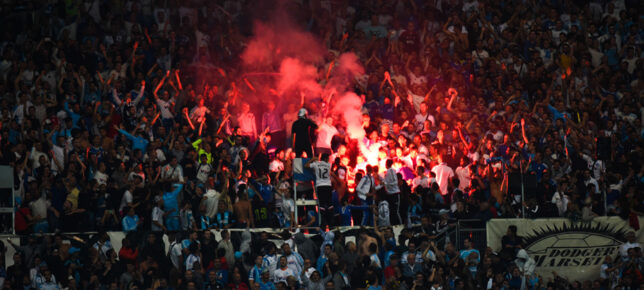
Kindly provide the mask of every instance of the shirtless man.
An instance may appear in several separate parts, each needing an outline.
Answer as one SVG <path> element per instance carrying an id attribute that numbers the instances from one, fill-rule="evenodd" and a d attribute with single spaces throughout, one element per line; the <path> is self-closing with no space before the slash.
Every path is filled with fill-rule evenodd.
<path id="1" fill-rule="evenodd" d="M 377 245 L 377 240 L 373 237 L 368 235 L 366 231 L 367 230 L 362 230 L 359 235 L 358 245 L 359 253 L 358 251 L 359 256 L 367 256 L 370 254 L 369 251 L 369 245 L 373 243 Z"/>
<path id="2" fill-rule="evenodd" d="M 252 211 L 252 207 L 250 201 L 248 200 L 248 196 L 246 192 L 246 185 L 240 185 L 238 195 L 239 200 L 235 203 L 233 208 L 234 212 L 237 222 L 237 227 L 244 228 L 249 226 L 254 228 L 254 220 Z"/>

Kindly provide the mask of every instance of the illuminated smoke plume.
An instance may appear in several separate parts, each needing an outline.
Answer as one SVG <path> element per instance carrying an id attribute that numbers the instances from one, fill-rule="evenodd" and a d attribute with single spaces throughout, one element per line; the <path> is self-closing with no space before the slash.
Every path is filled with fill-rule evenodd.
<path id="1" fill-rule="evenodd" d="M 362 101 L 355 93 L 351 92 L 347 92 L 339 98 L 340 99 L 334 103 L 332 111 L 336 114 L 340 114 L 343 118 L 347 126 L 346 131 L 350 138 L 355 139 L 360 139 L 365 137 L 365 131 L 362 125 L 362 115 L 361 111 Z"/>
<path id="2" fill-rule="evenodd" d="M 339 114 L 343 117 L 347 127 L 347 132 L 352 139 L 360 139 L 365 136 L 365 132 L 362 126 L 362 115 L 361 111 L 362 103 L 362 99 L 354 93 L 347 90 L 349 85 L 354 81 L 355 76 L 360 75 L 364 73 L 364 68 L 359 63 L 357 56 L 353 53 L 345 53 L 340 55 L 337 62 L 338 66 L 335 68 L 329 81 L 325 87 L 325 92 L 339 92 L 338 100 L 332 106 L 332 112 Z"/>
<path id="3" fill-rule="evenodd" d="M 271 15 L 269 22 L 256 22 L 254 26 L 254 36 L 249 42 L 241 56 L 245 73 L 250 75 L 262 72 L 272 75 L 271 81 L 267 82 L 263 79 L 248 77 L 259 92 L 276 91 L 283 106 L 287 103 L 300 103 L 300 95 L 307 97 L 305 101 L 319 98 L 327 102 L 330 106 L 328 112 L 334 115 L 341 116 L 347 127 L 347 132 L 351 138 L 355 139 L 364 137 L 365 133 L 361 123 L 362 117 L 361 111 L 362 99 L 350 90 L 355 81 L 355 77 L 365 72 L 356 55 L 352 53 L 341 54 L 333 63 L 328 80 L 325 85 L 321 85 L 321 79 L 325 79 L 326 71 L 320 74 L 324 66 L 324 57 L 328 52 L 322 44 L 314 35 L 299 28 L 283 9 L 279 9 Z"/>
<path id="4" fill-rule="evenodd" d="M 278 9 L 272 15 L 268 23 L 256 21 L 254 25 L 254 36 L 248 43 L 246 48 L 241 57 L 245 65 L 252 67 L 265 67 L 269 66 L 275 68 L 286 58 L 294 58 L 299 60 L 303 63 L 311 64 L 320 63 L 323 59 L 325 49 L 321 42 L 318 41 L 313 34 L 299 29 L 297 24 L 293 22 L 286 12 Z"/>
<path id="5" fill-rule="evenodd" d="M 305 93 L 308 96 L 319 95 L 323 89 L 316 80 L 317 74 L 317 69 L 315 66 L 303 63 L 298 59 L 289 57 L 283 60 L 280 66 L 280 73 L 277 86 L 277 90 L 280 95 L 290 91 L 291 90 L 298 90 Z"/>

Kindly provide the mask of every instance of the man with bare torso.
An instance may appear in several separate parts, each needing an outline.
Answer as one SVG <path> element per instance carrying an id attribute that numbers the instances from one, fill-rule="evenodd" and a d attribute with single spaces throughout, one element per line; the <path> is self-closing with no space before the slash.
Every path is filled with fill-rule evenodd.
<path id="1" fill-rule="evenodd" d="M 369 245 L 373 243 L 377 245 L 377 240 L 373 237 L 367 234 L 366 230 L 364 230 L 360 232 L 358 242 L 358 252 L 359 256 L 367 256 L 370 254 L 369 251 Z"/>
<path id="2" fill-rule="evenodd" d="M 243 184 L 239 186 L 238 193 L 238 201 L 234 205 L 233 209 L 237 227 L 242 228 L 249 227 L 254 227 L 254 221 L 252 211 L 252 207 L 250 201 L 248 200 L 248 196 L 246 190 L 246 186 L 247 185 Z"/>

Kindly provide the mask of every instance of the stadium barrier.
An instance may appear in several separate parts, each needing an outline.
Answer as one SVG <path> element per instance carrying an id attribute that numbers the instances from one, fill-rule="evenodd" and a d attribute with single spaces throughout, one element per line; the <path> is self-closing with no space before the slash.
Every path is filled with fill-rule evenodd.
<path id="1" fill-rule="evenodd" d="M 634 232 L 636 241 L 643 245 L 644 241 L 644 231 L 638 227 L 644 223 L 644 216 L 631 220 L 625 220 L 618 217 L 597 217 L 588 221 L 573 221 L 569 219 L 561 218 L 533 219 L 493 219 L 487 222 L 486 231 L 487 245 L 497 252 L 502 251 L 502 238 L 506 233 L 509 226 L 513 225 L 517 227 L 517 235 L 523 238 L 524 248 L 536 263 L 536 274 L 546 278 L 551 278 L 553 271 L 570 280 L 581 280 L 594 279 L 599 276 L 600 267 L 607 256 L 617 258 L 621 253 L 622 245 L 626 243 L 626 235 Z M 637 229 L 633 228 L 633 224 Z"/>

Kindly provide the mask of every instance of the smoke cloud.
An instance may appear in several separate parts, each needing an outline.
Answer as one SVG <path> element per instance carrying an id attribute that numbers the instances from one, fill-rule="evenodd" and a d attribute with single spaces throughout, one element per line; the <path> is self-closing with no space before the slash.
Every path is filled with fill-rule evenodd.
<path id="1" fill-rule="evenodd" d="M 282 95 L 290 91 L 297 90 L 310 96 L 318 95 L 322 92 L 322 88 L 316 80 L 317 74 L 317 68 L 312 65 L 304 63 L 298 59 L 289 57 L 283 60 L 280 66 L 280 72 L 277 89 L 279 94 Z"/>
<path id="2" fill-rule="evenodd" d="M 285 11 L 279 9 L 273 13 L 268 22 L 264 22 L 256 21 L 254 25 L 254 36 L 249 42 L 245 50 L 241 55 L 244 65 L 251 67 L 271 67 L 276 68 L 285 58 L 293 58 L 309 64 L 321 63 L 326 50 L 322 44 L 310 33 L 298 28 L 298 26 Z"/>
<path id="3" fill-rule="evenodd" d="M 254 26 L 254 35 L 241 55 L 244 74 L 257 90 L 256 97 L 271 91 L 276 92 L 283 108 L 289 103 L 300 105 L 301 96 L 305 96 L 305 107 L 310 100 L 321 100 L 329 106 L 326 112 L 340 118 L 346 126 L 346 131 L 352 139 L 365 137 L 365 133 L 362 127 L 362 99 L 353 92 L 351 88 L 355 82 L 355 77 L 364 73 L 364 69 L 354 53 L 343 53 L 334 60 L 330 61 L 331 68 L 325 68 L 325 56 L 329 56 L 328 51 L 312 33 L 303 30 L 293 21 L 283 9 L 279 9 L 272 14 L 267 22 L 256 22 Z"/>

